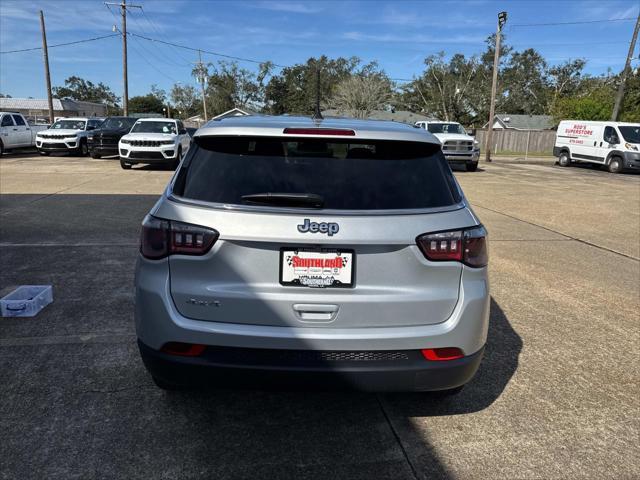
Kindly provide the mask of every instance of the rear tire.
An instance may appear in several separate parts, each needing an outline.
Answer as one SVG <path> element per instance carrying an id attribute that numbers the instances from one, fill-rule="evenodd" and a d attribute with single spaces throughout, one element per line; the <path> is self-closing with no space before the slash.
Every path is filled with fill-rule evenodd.
<path id="1" fill-rule="evenodd" d="M 130 169 L 132 168 L 132 164 L 126 162 L 122 159 L 120 159 L 120 164 L 121 168 L 127 170 L 125 169 Z"/>
<path id="2" fill-rule="evenodd" d="M 0 140 L 0 156 L 2 156 L 4 152 L 4 147 L 2 142 Z"/>
<path id="3" fill-rule="evenodd" d="M 608 165 L 608 171 L 611 173 L 619 173 L 622 171 L 623 167 L 623 162 L 621 158 L 619 157 L 612 157 Z"/>
<path id="4" fill-rule="evenodd" d="M 566 152 L 562 152 L 559 157 L 558 162 L 561 167 L 569 167 L 571 164 L 571 160 L 568 153 Z"/>
<path id="5" fill-rule="evenodd" d="M 466 166 L 466 171 L 469 172 L 474 172 L 477 170 L 478 166 L 478 162 L 474 162 L 472 163 L 467 163 Z"/>

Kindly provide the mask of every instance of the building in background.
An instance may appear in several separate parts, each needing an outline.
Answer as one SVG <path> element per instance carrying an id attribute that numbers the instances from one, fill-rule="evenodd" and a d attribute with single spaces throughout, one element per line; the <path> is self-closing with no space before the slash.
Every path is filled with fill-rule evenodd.
<path id="1" fill-rule="evenodd" d="M 502 114 L 501 114 L 495 114 L 493 128 L 495 130 L 507 129 L 522 130 L 550 130 L 556 127 L 551 116 L 545 115 Z M 482 127 L 487 129 L 488 122 Z"/>
<path id="2" fill-rule="evenodd" d="M 0 111 L 8 111 L 21 113 L 29 122 L 36 123 L 49 123 L 48 103 L 47 99 L 21 98 L 0 98 Z M 104 117 L 109 114 L 107 105 L 100 103 L 73 100 L 68 98 L 60 99 L 54 98 L 53 103 L 54 117 Z"/>

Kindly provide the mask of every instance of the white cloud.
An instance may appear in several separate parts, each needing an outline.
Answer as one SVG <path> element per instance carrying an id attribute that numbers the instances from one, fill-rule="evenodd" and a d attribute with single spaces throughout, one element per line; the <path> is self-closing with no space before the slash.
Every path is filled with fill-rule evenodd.
<path id="1" fill-rule="evenodd" d="M 447 36 L 442 35 L 434 36 L 422 34 L 369 34 L 356 31 L 343 33 L 343 38 L 350 40 L 368 42 L 393 43 L 424 44 L 449 44 L 453 43 L 460 44 L 484 44 L 484 36 L 459 35 Z"/>
<path id="2" fill-rule="evenodd" d="M 274 2 L 270 1 L 268 2 L 264 2 L 254 5 L 255 7 L 275 11 L 304 14 L 316 14 L 324 9 L 318 4 L 301 3 L 290 1 L 286 1 Z"/>

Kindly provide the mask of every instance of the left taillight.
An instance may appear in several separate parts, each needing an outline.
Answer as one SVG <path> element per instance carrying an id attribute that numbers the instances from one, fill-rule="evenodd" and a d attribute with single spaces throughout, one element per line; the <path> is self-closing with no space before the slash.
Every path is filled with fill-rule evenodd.
<path id="1" fill-rule="evenodd" d="M 160 219 L 147 214 L 142 225 L 140 248 L 141 254 L 147 259 L 160 259 L 173 254 L 194 255 L 203 255 L 209 251 L 219 237 L 219 233 L 215 229 L 179 222 Z"/>
<path id="2" fill-rule="evenodd" d="M 416 241 L 422 252 L 428 260 L 435 261 L 456 261 L 461 262 L 469 266 L 477 268 L 486 266 L 488 262 L 487 233 L 483 226 L 479 226 L 468 229 L 433 233 L 427 233 L 419 236 Z"/>

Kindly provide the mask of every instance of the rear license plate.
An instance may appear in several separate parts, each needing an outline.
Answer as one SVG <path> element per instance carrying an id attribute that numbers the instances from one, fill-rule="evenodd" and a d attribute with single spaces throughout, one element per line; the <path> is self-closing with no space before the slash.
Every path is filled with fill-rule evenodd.
<path id="1" fill-rule="evenodd" d="M 281 249 L 280 262 L 280 284 L 288 286 L 302 286 L 318 288 L 348 288 L 353 286 L 353 279 L 355 255 L 353 251 L 332 249 Z"/>

